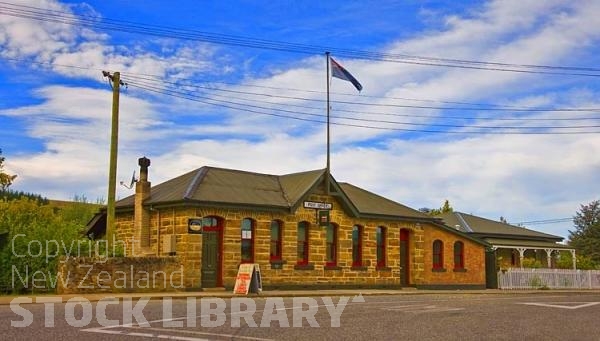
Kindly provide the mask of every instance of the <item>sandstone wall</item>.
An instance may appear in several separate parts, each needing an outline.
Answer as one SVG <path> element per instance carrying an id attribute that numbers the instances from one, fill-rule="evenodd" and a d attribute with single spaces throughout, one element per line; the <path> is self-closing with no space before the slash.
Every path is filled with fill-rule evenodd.
<path id="1" fill-rule="evenodd" d="M 425 226 L 424 241 L 424 262 L 423 281 L 420 283 L 424 285 L 443 286 L 450 286 L 467 285 L 475 287 L 485 286 L 485 248 L 481 245 L 474 242 L 468 239 L 433 226 Z M 443 243 L 443 271 L 433 271 L 433 242 L 440 239 Z M 464 242 L 464 269 L 454 269 L 454 243 L 458 241 Z"/>
<path id="2" fill-rule="evenodd" d="M 57 294 L 64 294 L 108 292 L 112 293 L 121 292 L 144 292 L 175 291 L 184 290 L 183 273 L 182 265 L 177 257 L 110 257 L 106 258 L 92 257 L 62 257 L 59 263 L 57 271 Z"/>
<path id="3" fill-rule="evenodd" d="M 457 283 L 462 284 L 485 283 L 484 247 L 465 239 L 465 266 L 468 271 L 464 273 L 453 273 L 451 268 L 446 274 L 431 273 L 430 244 L 436 238 L 443 238 L 447 247 L 452 248 L 452 240 L 462 240 L 458 236 L 431 226 L 425 227 L 411 221 L 358 219 L 347 216 L 336 197 L 322 194 L 313 194 L 304 200 L 333 203 L 333 209 L 330 214 L 330 221 L 338 225 L 337 267 L 325 266 L 326 238 L 326 228 L 318 226 L 315 210 L 301 207 L 293 214 L 287 213 L 208 207 L 187 207 L 155 208 L 150 212 L 150 248 L 141 249 L 135 240 L 136 232 L 133 228 L 133 212 L 118 213 L 116 235 L 125 241 L 126 255 L 149 256 L 165 256 L 164 239 L 176 235 L 176 257 L 183 266 L 184 284 L 187 290 L 201 289 L 202 234 L 188 234 L 188 219 L 215 215 L 223 219 L 222 270 L 223 286 L 233 288 L 241 258 L 241 220 L 248 217 L 255 221 L 254 245 L 254 262 L 260 264 L 264 288 L 312 287 L 400 287 L 400 229 L 407 229 L 409 233 L 409 285 Z M 309 266 L 297 267 L 297 224 L 302 221 L 309 221 Z M 282 243 L 283 253 L 282 262 L 275 264 L 270 263 L 270 225 L 272 220 L 283 221 Z M 363 251 L 363 267 L 352 268 L 352 229 L 355 223 L 364 227 Z M 386 268 L 376 269 L 376 229 L 379 225 L 387 228 L 386 240 L 387 260 Z M 446 260 L 452 261 L 452 250 L 448 248 Z"/>

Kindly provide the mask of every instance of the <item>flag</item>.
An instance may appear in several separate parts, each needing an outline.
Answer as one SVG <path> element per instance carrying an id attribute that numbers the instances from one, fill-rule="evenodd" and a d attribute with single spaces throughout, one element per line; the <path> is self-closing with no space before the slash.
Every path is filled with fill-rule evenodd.
<path id="1" fill-rule="evenodd" d="M 330 58 L 332 75 L 334 77 L 348 81 L 352 83 L 358 91 L 361 91 L 363 87 L 362 86 L 358 80 L 344 68 L 332 58 Z"/>

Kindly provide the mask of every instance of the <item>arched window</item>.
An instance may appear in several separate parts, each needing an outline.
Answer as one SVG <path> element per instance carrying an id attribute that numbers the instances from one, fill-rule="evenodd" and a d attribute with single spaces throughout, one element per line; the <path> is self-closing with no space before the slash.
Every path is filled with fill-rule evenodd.
<path id="1" fill-rule="evenodd" d="M 274 220 L 271 222 L 270 237 L 270 261 L 282 261 L 282 222 L 278 220 Z"/>
<path id="2" fill-rule="evenodd" d="M 454 244 L 454 269 L 456 270 L 460 270 L 464 269 L 464 243 L 460 241 L 456 241 Z"/>
<path id="3" fill-rule="evenodd" d="M 243 218 L 241 226 L 241 263 L 254 263 L 254 226 L 255 224 L 253 219 L 247 218 Z"/>
<path id="4" fill-rule="evenodd" d="M 444 268 L 443 263 L 443 242 L 440 240 L 435 240 L 433 243 L 433 269 L 442 269 Z"/>
<path id="5" fill-rule="evenodd" d="M 377 258 L 377 262 L 376 266 L 379 268 L 386 267 L 386 228 L 382 226 L 376 227 L 376 236 Z"/>
<path id="6" fill-rule="evenodd" d="M 354 225 L 352 232 L 352 266 L 356 267 L 360 267 L 363 263 L 362 258 L 363 232 L 363 227 L 359 225 Z"/>
<path id="7" fill-rule="evenodd" d="M 297 234 L 297 265 L 308 265 L 309 238 L 309 223 L 305 221 L 298 223 Z"/>
<path id="8" fill-rule="evenodd" d="M 337 266 L 337 240 L 338 240 L 337 236 L 338 228 L 336 224 L 331 223 L 327 226 L 326 233 L 326 266 Z"/>

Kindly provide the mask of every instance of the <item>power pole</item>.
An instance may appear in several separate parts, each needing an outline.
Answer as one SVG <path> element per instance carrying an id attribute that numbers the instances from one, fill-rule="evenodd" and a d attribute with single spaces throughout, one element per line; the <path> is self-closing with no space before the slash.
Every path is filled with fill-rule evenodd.
<path id="1" fill-rule="evenodd" d="M 120 85 L 124 85 L 120 79 L 120 73 L 115 71 L 113 75 L 106 71 L 103 71 L 103 76 L 108 78 L 111 83 L 113 92 L 112 113 L 110 152 L 108 187 L 107 218 L 106 225 L 107 253 L 112 245 L 115 226 L 115 214 L 116 188 L 118 145 L 119 110 L 119 105 Z"/>
<path id="2" fill-rule="evenodd" d="M 325 179 L 326 195 L 330 195 L 330 171 L 331 173 L 330 166 L 330 63 L 331 65 L 330 58 L 330 52 L 326 52 L 326 68 L 327 66 L 326 76 L 327 82 L 326 80 L 327 98 L 326 104 L 327 106 L 326 110 L 327 116 L 326 139 L 326 166 Z"/>

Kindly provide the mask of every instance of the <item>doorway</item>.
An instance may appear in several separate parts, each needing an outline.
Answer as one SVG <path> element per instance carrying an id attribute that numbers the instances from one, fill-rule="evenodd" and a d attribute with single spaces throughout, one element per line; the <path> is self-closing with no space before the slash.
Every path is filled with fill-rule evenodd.
<path id="1" fill-rule="evenodd" d="M 223 235 L 222 220 L 214 217 L 203 218 L 202 243 L 201 278 L 202 288 L 213 288 L 222 286 L 222 241 Z"/>

